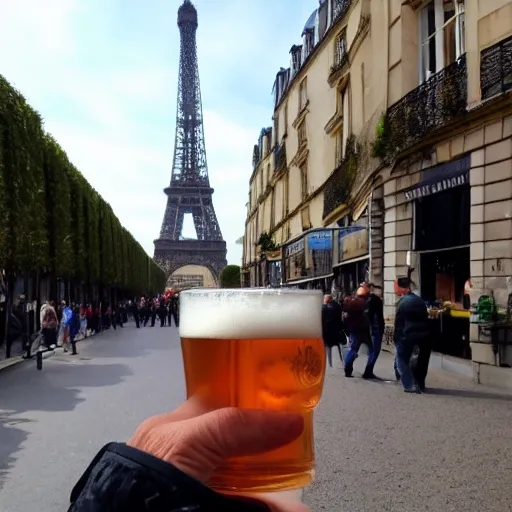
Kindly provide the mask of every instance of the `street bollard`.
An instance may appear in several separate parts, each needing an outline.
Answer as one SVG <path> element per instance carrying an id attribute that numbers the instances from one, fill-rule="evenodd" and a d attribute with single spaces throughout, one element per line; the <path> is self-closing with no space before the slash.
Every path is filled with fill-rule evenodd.
<path id="1" fill-rule="evenodd" d="M 37 370 L 42 370 L 43 366 L 43 356 L 42 351 L 37 350 L 36 359 Z"/>

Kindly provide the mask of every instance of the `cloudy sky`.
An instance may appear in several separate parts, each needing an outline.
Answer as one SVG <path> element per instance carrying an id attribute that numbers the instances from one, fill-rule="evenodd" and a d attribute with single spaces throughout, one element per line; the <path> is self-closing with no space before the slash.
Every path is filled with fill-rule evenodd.
<path id="1" fill-rule="evenodd" d="M 0 0 L 0 71 L 44 117 L 46 130 L 53 134 L 86 178 L 111 205 L 125 227 L 131 231 L 149 253 L 153 254 L 153 240 L 158 237 L 167 199 L 162 190 L 170 182 L 174 139 L 179 41 L 176 13 L 182 0 L 62 0 Z M 243 250 L 234 241 L 243 234 L 253 146 L 262 127 L 270 124 L 272 112 L 271 88 L 279 65 L 288 66 L 290 46 L 299 41 L 304 22 L 319 3 L 314 0 L 194 0 L 199 16 L 198 53 L 205 123 L 206 146 L 211 185 L 215 188 L 214 205 L 228 249 L 228 262 L 239 264 Z M 195 236 L 192 223 L 187 221 L 185 236 Z"/>

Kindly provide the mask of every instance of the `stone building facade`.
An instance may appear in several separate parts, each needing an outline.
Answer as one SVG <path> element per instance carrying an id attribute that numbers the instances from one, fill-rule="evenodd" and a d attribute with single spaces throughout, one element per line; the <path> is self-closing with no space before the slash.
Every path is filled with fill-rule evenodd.
<path id="1" fill-rule="evenodd" d="M 418 0 L 350 1 L 322 0 L 305 27 L 302 46 L 292 46 L 290 68 L 282 68 L 276 76 L 274 122 L 265 157 L 255 158 L 244 242 L 244 267 L 247 285 L 318 287 L 342 294 L 351 293 L 361 280 L 370 280 L 379 286 L 384 299 L 386 319 L 391 335 L 397 299 L 394 293 L 394 278 L 410 273 L 418 292 L 429 306 L 451 303 L 456 306 L 452 321 L 447 319 L 444 334 L 435 335 L 435 350 L 472 361 L 476 381 L 490 383 L 507 382 L 512 386 L 511 352 L 507 344 L 512 331 L 502 325 L 497 333 L 475 320 L 475 308 L 482 297 L 490 297 L 500 311 L 503 325 L 512 304 L 512 0 Z"/>

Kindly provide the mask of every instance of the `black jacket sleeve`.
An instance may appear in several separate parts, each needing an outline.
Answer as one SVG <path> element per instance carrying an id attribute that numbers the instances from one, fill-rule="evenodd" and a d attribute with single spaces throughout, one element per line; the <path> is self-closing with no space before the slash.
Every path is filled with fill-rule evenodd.
<path id="1" fill-rule="evenodd" d="M 120 443 L 110 443 L 103 447 L 93 460 L 74 488 L 71 494 L 71 504 L 68 512 L 220 512 L 269 512 L 269 508 L 261 502 L 238 497 L 228 497 L 215 492 L 171 465 L 146 453 Z"/>

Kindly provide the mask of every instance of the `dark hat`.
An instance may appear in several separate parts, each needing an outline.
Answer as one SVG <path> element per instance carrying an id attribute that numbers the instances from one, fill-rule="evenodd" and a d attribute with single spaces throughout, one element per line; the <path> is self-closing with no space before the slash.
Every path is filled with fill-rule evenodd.
<path id="1" fill-rule="evenodd" d="M 397 279 L 397 283 L 400 288 L 409 288 L 411 285 L 411 279 L 408 277 L 398 277 Z"/>

